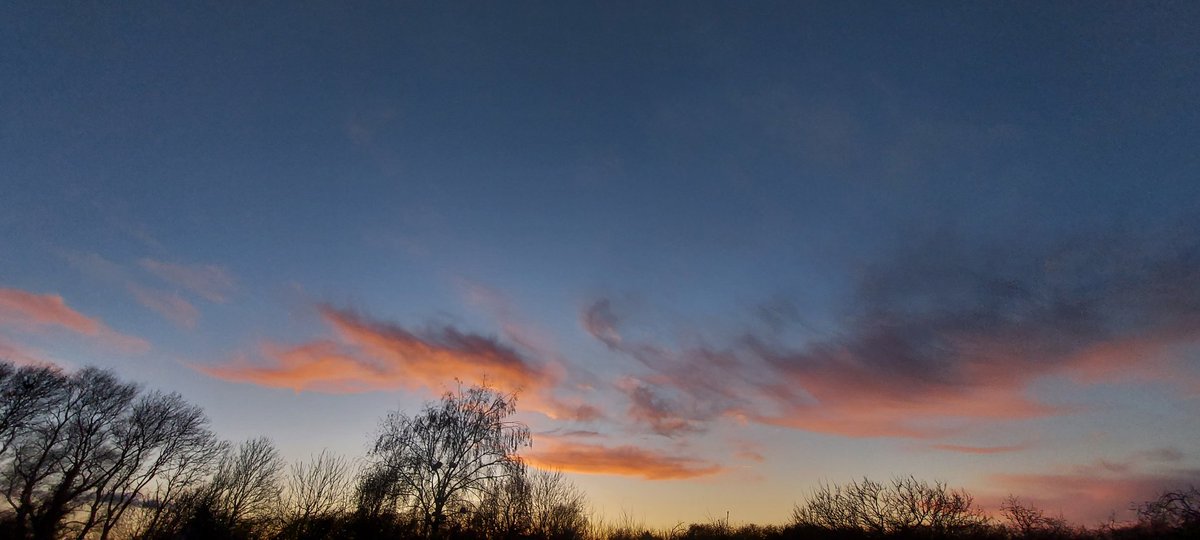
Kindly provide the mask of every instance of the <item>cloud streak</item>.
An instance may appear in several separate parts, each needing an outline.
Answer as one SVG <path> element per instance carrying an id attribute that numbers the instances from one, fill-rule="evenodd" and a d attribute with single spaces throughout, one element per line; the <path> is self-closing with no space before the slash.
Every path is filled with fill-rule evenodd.
<path id="1" fill-rule="evenodd" d="M 626 392 L 632 420 L 661 435 L 703 429 L 703 424 L 727 415 L 766 424 L 852 437 L 902 437 L 936 439 L 955 433 L 966 427 L 1070 413 L 1075 409 L 1043 403 L 1029 393 L 1033 381 L 1059 374 L 1078 384 L 1138 379 L 1177 384 L 1191 380 L 1171 353 L 1177 346 L 1200 343 L 1200 229 L 1191 226 L 1179 234 L 1153 238 L 1116 237 L 1044 246 L 966 244 L 942 237 L 911 246 L 872 266 L 861 275 L 837 330 L 796 343 L 780 339 L 777 326 L 789 322 L 780 318 L 767 328 L 761 320 L 734 341 L 716 345 L 698 341 L 674 346 L 626 335 L 627 322 L 608 298 L 594 300 L 580 315 L 581 326 L 600 343 L 649 369 L 654 388 Z M 686 424 L 681 422 L 676 411 L 689 411 Z M 657 397 L 669 393 L 676 397 L 669 402 Z"/>
<path id="2" fill-rule="evenodd" d="M 53 364 L 39 351 L 31 350 L 25 346 L 10 342 L 0 336 L 0 360 L 11 362 L 17 365 L 38 365 Z"/>
<path id="3" fill-rule="evenodd" d="M 1178 451 L 1162 450 L 1140 453 L 1123 460 L 1101 460 L 1052 473 L 995 474 L 989 477 L 989 484 L 996 488 L 1019 494 L 1030 503 L 1054 513 L 1060 512 L 1070 521 L 1086 524 L 1096 524 L 1105 522 L 1114 515 L 1120 520 L 1134 518 L 1130 506 L 1152 500 L 1165 491 L 1200 484 L 1200 469 L 1163 466 L 1158 454 L 1163 453 L 1172 458 Z"/>
<path id="4" fill-rule="evenodd" d="M 0 327 L 7 327 L 29 333 L 38 332 L 48 329 L 60 329 L 95 339 L 104 344 L 125 351 L 135 353 L 144 352 L 149 349 L 149 344 L 140 338 L 124 335 L 111 329 L 100 320 L 86 315 L 70 307 L 59 294 L 39 294 L 11 288 L 0 288 Z"/>
<path id="5" fill-rule="evenodd" d="M 181 288 L 215 303 L 225 303 L 237 287 L 234 278 L 224 267 L 216 265 L 188 265 L 164 262 L 147 258 L 139 261 L 139 265 L 145 270 L 163 281 Z"/>
<path id="6" fill-rule="evenodd" d="M 933 449 L 951 452 L 981 455 L 985 455 L 1007 453 L 1018 452 L 1028 449 L 1029 445 L 1025 444 L 1001 446 L 980 446 L 949 444 L 936 444 L 931 446 Z"/>
<path id="7" fill-rule="evenodd" d="M 712 475 L 722 472 L 724 468 L 716 464 L 685 456 L 674 455 L 655 450 L 626 445 L 614 446 L 558 440 L 553 440 L 544 448 L 537 448 L 524 456 L 532 464 L 538 467 L 585 474 L 599 474 L 640 477 L 649 480 L 672 480 L 689 479 Z"/>
<path id="8" fill-rule="evenodd" d="M 197 325 L 200 315 L 199 310 L 191 303 L 177 294 L 165 292 L 141 286 L 131 282 L 128 286 L 129 291 L 140 305 L 157 313 L 180 327 L 192 329 Z"/>
<path id="9" fill-rule="evenodd" d="M 321 305 L 316 309 L 335 337 L 293 346 L 263 343 L 255 356 L 242 355 L 225 364 L 195 367 L 204 373 L 225 380 L 300 391 L 347 393 L 402 389 L 437 389 L 456 379 L 487 383 L 504 390 L 521 392 L 524 408 L 565 420 L 591 421 L 603 416 L 597 407 L 575 400 L 564 400 L 554 396 L 553 391 L 561 381 L 558 371 L 490 337 L 463 331 L 451 326 L 431 326 L 417 330 L 374 319 L 353 310 Z"/>
<path id="10" fill-rule="evenodd" d="M 144 284 L 145 276 L 139 275 L 122 265 L 109 260 L 98 254 L 63 250 L 59 255 L 81 272 L 93 278 L 122 285 L 138 304 L 156 313 L 177 326 L 190 330 L 196 327 L 200 319 L 201 313 L 194 303 L 180 294 L 178 290 L 171 291 Z M 214 266 L 187 267 L 162 263 L 144 258 L 139 264 L 146 270 L 174 284 L 181 290 L 185 290 L 211 301 L 225 302 L 224 283 L 232 287 L 233 279 L 224 269 Z"/>
<path id="11" fill-rule="evenodd" d="M 285 347 L 269 344 L 262 347 L 261 353 L 268 365 L 247 365 L 244 359 L 231 365 L 203 368 L 207 373 L 227 380 L 300 390 L 316 390 L 342 392 L 405 388 L 436 388 L 456 378 L 485 380 L 505 390 L 538 389 L 548 382 L 542 369 L 516 351 L 489 337 L 463 332 L 449 326 L 433 327 L 417 332 L 391 323 L 373 320 L 354 311 L 322 305 L 318 310 L 324 322 L 333 329 L 338 339 L 319 341 L 295 347 Z"/>
<path id="12" fill-rule="evenodd" d="M 60 327 L 76 333 L 97 337 L 105 327 L 101 322 L 85 315 L 67 306 L 63 298 L 56 294 L 37 294 L 15 289 L 0 289 L 0 323 L 30 329 L 45 327 Z"/>

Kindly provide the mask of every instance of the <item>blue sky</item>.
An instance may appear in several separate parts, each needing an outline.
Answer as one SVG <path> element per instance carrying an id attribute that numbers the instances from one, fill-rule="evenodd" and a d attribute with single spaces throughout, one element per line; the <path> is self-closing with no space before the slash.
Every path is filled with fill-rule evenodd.
<path id="1" fill-rule="evenodd" d="M 1168 483 L 1200 479 L 1195 447 L 1200 325 L 1200 9 L 1187 3 L 996 4 L 574 3 L 205 6 L 140 3 L 98 7 L 15 2 L 0 8 L 0 351 L 16 361 L 96 364 L 199 403 L 231 439 L 267 433 L 296 458 L 327 447 L 356 456 L 387 409 L 416 407 L 457 376 L 520 386 L 537 439 L 530 459 L 568 470 L 609 516 L 630 509 L 661 525 L 730 512 L 746 520 L 779 521 L 816 481 L 899 474 L 942 477 L 991 496 L 1026 492 L 1082 521 L 1100 519 Z"/>

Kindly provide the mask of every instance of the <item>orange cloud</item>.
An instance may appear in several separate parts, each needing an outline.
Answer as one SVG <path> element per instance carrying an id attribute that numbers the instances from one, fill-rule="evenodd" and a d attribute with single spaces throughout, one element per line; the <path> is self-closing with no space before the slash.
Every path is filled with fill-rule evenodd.
<path id="1" fill-rule="evenodd" d="M 229 365 L 209 366 L 197 366 L 198 370 L 208 375 L 228 381 L 253 383 L 261 386 L 292 389 L 296 391 L 311 390 L 335 393 L 348 393 L 387 389 L 407 386 L 408 380 L 402 372 L 384 370 L 347 352 L 343 346 L 329 341 L 319 341 L 293 347 L 285 347 L 268 343 L 261 346 L 260 355 L 268 360 L 268 365 L 252 363 L 242 356 Z"/>
<path id="2" fill-rule="evenodd" d="M 97 339 L 111 346 L 130 352 L 143 352 L 149 349 L 149 344 L 142 339 L 121 334 L 109 328 L 101 321 L 83 314 L 69 307 L 61 296 L 56 294 L 37 294 L 11 288 L 0 288 L 0 326 L 9 326 L 27 332 L 56 327 Z"/>
<path id="3" fill-rule="evenodd" d="M 406 388 L 438 388 L 455 379 L 487 383 L 506 391 L 522 391 L 523 409 L 537 411 L 556 419 L 590 421 L 603 417 L 599 409 L 581 401 L 557 399 L 552 393 L 559 381 L 558 373 L 489 337 L 463 332 L 451 327 L 432 328 L 417 332 L 390 323 L 373 320 L 355 312 L 324 305 L 318 308 L 323 320 L 334 330 L 337 340 L 321 340 L 291 347 L 268 343 L 261 345 L 256 361 L 243 356 L 226 365 L 196 367 L 200 371 L 216 378 L 271 387 L 337 393 L 351 393 Z"/>
<path id="4" fill-rule="evenodd" d="M 224 267 L 215 265 L 187 265 L 157 261 L 152 259 L 142 259 L 139 263 L 142 268 L 164 281 L 185 289 L 212 302 L 221 303 L 228 301 L 228 297 L 236 287 L 233 277 Z"/>
<path id="5" fill-rule="evenodd" d="M 854 281 L 845 305 L 829 315 L 832 326 L 822 333 L 803 323 L 794 307 L 776 302 L 762 307 L 734 339 L 713 342 L 712 332 L 696 331 L 666 340 L 652 334 L 662 323 L 643 324 L 629 308 L 598 297 L 580 312 L 580 327 L 612 351 L 634 360 L 650 371 L 632 375 L 654 383 L 653 393 L 629 392 L 630 420 L 653 432 L 702 431 L 705 423 L 730 415 L 747 420 L 847 436 L 942 437 L 960 428 L 1074 412 L 1075 408 L 1052 406 L 1033 397 L 1036 382 L 1052 376 L 1078 384 L 1151 381 L 1194 393 L 1200 386 L 1184 351 L 1200 343 L 1200 275 L 1194 264 L 1200 250 L 1195 224 L 1187 223 L 1169 238 L 1116 237 L 1056 244 L 963 242 L 953 233 L 901 245 L 881 260 L 868 262 Z"/>
<path id="6" fill-rule="evenodd" d="M 55 294 L 36 294 L 14 289 L 0 288 L 0 323 L 30 329 L 46 326 L 58 326 L 85 335 L 98 336 L 104 328 L 103 324 L 67 306 L 63 298 Z"/>
<path id="7" fill-rule="evenodd" d="M 507 390 L 536 389 L 547 383 L 543 370 L 509 347 L 502 345 L 492 338 L 461 332 L 451 326 L 427 331 L 420 336 L 397 325 L 367 319 L 352 311 L 320 306 L 320 313 L 346 343 L 381 361 L 381 365 L 390 372 L 402 375 L 414 383 L 428 387 L 435 387 L 455 378 L 487 379 L 490 383 Z"/>
<path id="8" fill-rule="evenodd" d="M 1171 356 L 1172 347 L 1200 338 L 1200 320 L 1172 315 L 1157 328 L 1120 333 L 1101 328 L 1059 330 L 1085 315 L 1064 314 L 1052 304 L 1031 301 L 1003 309 L 956 312 L 953 305 L 943 310 L 909 315 L 870 311 L 854 321 L 841 333 L 797 347 L 778 342 L 769 332 L 749 332 L 722 347 L 703 343 L 679 347 L 623 339 L 619 321 L 608 299 L 599 299 L 581 313 L 582 328 L 610 349 L 634 359 L 654 372 L 652 391 L 625 392 L 631 404 L 629 419 L 658 434 L 672 434 L 703 431 L 707 423 L 723 416 L 804 430 L 853 437 L 902 437 L 927 439 L 945 437 L 973 425 L 1065 414 L 1077 409 L 1043 403 L 1030 396 L 1031 383 L 1046 376 L 1061 375 L 1079 383 L 1140 380 L 1167 381 L 1182 387 L 1193 381 Z"/>
<path id="9" fill-rule="evenodd" d="M 650 480 L 669 480 L 695 478 L 715 474 L 725 470 L 721 466 L 690 457 L 668 455 L 658 451 L 626 445 L 615 447 L 557 440 L 550 443 L 546 449 L 537 449 L 524 456 L 532 464 L 540 468 L 553 469 L 579 473 L 641 477 Z"/>
<path id="10" fill-rule="evenodd" d="M 837 361 L 824 370 L 791 359 L 781 363 L 776 374 L 777 381 L 765 395 L 774 412 L 746 414 L 750 419 L 769 424 L 852 437 L 880 437 L 937 438 L 951 434 L 964 425 L 977 422 L 1029 419 L 1066 412 L 1064 408 L 1045 405 L 1029 399 L 1025 394 L 1025 381 L 1007 381 L 992 379 L 965 379 L 957 384 L 947 384 L 906 377 L 885 377 L 859 370 L 853 361 Z"/>

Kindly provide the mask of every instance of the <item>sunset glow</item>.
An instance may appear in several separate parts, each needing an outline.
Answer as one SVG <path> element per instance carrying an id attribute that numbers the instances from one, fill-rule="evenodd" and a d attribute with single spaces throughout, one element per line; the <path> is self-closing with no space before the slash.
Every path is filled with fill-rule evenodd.
<path id="1" fill-rule="evenodd" d="M 96 366 L 204 408 L 216 433 L 233 441 L 268 436 L 289 461 L 328 451 L 354 459 L 363 455 L 389 410 L 413 411 L 449 390 L 480 383 L 518 395 L 517 415 L 533 435 L 521 455 L 529 465 L 561 471 L 585 493 L 598 516 L 628 516 L 658 528 L 728 516 L 735 522 L 786 523 L 795 503 L 828 482 L 914 476 L 968 488 L 991 513 L 1012 493 L 1081 525 L 1134 519 L 1130 507 L 1167 489 L 1200 484 L 1200 9 L 1196 3 L 493 3 L 266 6 L 223 3 L 86 6 L 21 1 L 0 9 L 0 356 L 15 365 Z"/>

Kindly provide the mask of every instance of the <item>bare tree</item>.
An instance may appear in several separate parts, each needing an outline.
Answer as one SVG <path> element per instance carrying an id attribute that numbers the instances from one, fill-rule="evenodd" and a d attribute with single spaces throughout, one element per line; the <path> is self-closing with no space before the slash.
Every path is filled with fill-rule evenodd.
<path id="1" fill-rule="evenodd" d="M 5 499 L 15 510 L 14 523 L 17 530 L 30 532 L 35 539 L 52 539 L 59 535 L 64 519 L 78 508 L 82 497 L 104 483 L 110 476 L 119 455 L 113 444 L 120 420 L 137 393 L 137 386 L 119 382 L 111 373 L 88 367 L 73 375 L 43 403 L 46 408 L 34 414 L 12 443 L 12 455 L 0 473 Z"/>
<path id="2" fill-rule="evenodd" d="M 943 482 L 930 483 L 910 477 L 899 477 L 886 484 L 865 478 L 843 486 L 822 484 L 805 503 L 796 507 L 792 519 L 797 525 L 847 531 L 860 531 L 878 535 L 922 531 L 938 533 L 963 532 L 986 527 L 990 521 L 974 503 L 972 497 L 966 491 L 949 489 Z"/>
<path id="3" fill-rule="evenodd" d="M 113 529 L 132 504 L 145 496 L 149 485 L 163 475 L 184 472 L 173 469 L 181 464 L 180 458 L 188 459 L 198 453 L 211 456 L 213 449 L 217 446 L 215 437 L 208 428 L 208 421 L 201 409 L 186 403 L 179 395 L 153 392 L 140 397 L 114 432 L 113 449 L 116 455 L 105 479 L 97 484 L 94 496 L 77 537 L 81 540 L 95 527 L 99 527 L 100 540 L 108 540 Z"/>
<path id="4" fill-rule="evenodd" d="M 1187 489 L 1164 492 L 1154 501 L 1145 502 L 1136 508 L 1139 524 L 1153 531 L 1180 530 L 1187 530 L 1191 531 L 1200 530 L 1200 489 L 1193 486 Z"/>
<path id="5" fill-rule="evenodd" d="M 583 538 L 588 529 L 587 498 L 579 488 L 564 477 L 560 471 L 535 470 L 530 473 L 530 505 L 531 533 L 537 537 L 568 540 L 577 540 Z"/>
<path id="6" fill-rule="evenodd" d="M 5 459 L 15 440 L 31 428 L 35 418 L 49 410 L 67 384 L 67 378 L 55 368 L 47 366 L 15 366 L 7 362 L 0 361 L 0 459 Z"/>
<path id="7" fill-rule="evenodd" d="M 886 514 L 882 510 L 882 499 L 883 487 L 881 483 L 864 478 L 861 482 L 852 482 L 846 486 L 834 484 L 821 484 L 803 504 L 794 509 L 793 520 L 796 524 L 835 530 L 860 530 L 879 533 L 885 532 L 886 524 L 883 518 Z"/>
<path id="8" fill-rule="evenodd" d="M 528 469 L 522 474 L 516 474 L 494 481 L 495 485 L 483 495 L 474 509 L 470 524 L 474 529 L 485 536 L 495 538 L 514 538 L 521 537 L 569 540 L 582 538 L 586 534 L 588 526 L 586 497 L 578 488 L 564 477 L 561 472 Z"/>
<path id="9" fill-rule="evenodd" d="M 432 537 L 440 534 L 448 518 L 448 509 L 465 511 L 491 489 L 497 480 L 522 473 L 523 464 L 515 451 L 531 443 L 528 426 L 508 419 L 515 413 L 516 395 L 501 393 L 486 386 L 473 386 L 444 394 L 439 402 L 426 404 L 422 412 L 413 418 L 397 411 L 390 413 L 383 421 L 370 455 L 375 461 L 375 478 L 391 484 L 377 487 L 380 493 L 393 493 L 419 516 L 427 534 Z"/>
<path id="10" fill-rule="evenodd" d="M 229 444 L 214 437 L 197 436 L 194 440 L 186 441 L 177 452 L 172 452 L 172 457 L 159 473 L 148 493 L 144 494 L 140 501 L 136 501 L 144 511 L 141 522 L 134 528 L 136 538 L 155 538 L 169 536 L 180 528 L 190 515 L 195 502 L 200 499 L 201 487 L 215 468 L 220 458 L 228 452 Z"/>
<path id="11" fill-rule="evenodd" d="M 278 502 L 280 494 L 279 479 L 284 463 L 273 443 L 264 437 L 243 441 L 238 447 L 225 453 L 220 462 L 205 495 L 205 503 L 217 520 L 230 529 L 242 526 L 254 526 L 253 522 L 265 519 Z"/>
<path id="12" fill-rule="evenodd" d="M 357 477 L 355 489 L 355 502 L 356 512 L 368 518 L 375 519 L 387 513 L 395 512 L 400 503 L 404 499 L 404 495 L 401 491 L 401 484 L 396 473 L 384 464 L 372 464 L 363 469 Z"/>
<path id="13" fill-rule="evenodd" d="M 470 527 L 487 538 L 513 538 L 527 536 L 532 527 L 532 487 L 530 475 L 518 473 L 490 481 L 491 485 L 486 489 L 475 506 L 470 521 Z"/>
<path id="14" fill-rule="evenodd" d="M 1049 538 L 1068 537 L 1072 533 L 1071 528 L 1063 517 L 1046 516 L 1043 510 L 1022 501 L 1018 497 L 1011 495 L 1001 503 L 1001 512 L 1007 522 L 1007 527 L 1014 536 L 1021 538 Z"/>
<path id="15" fill-rule="evenodd" d="M 298 461 L 292 465 L 286 478 L 283 499 L 283 508 L 286 525 L 298 536 L 304 536 L 313 522 L 331 517 L 344 510 L 348 502 L 348 494 L 350 486 L 349 466 L 346 460 L 327 451 L 323 451 L 306 462 Z"/>

